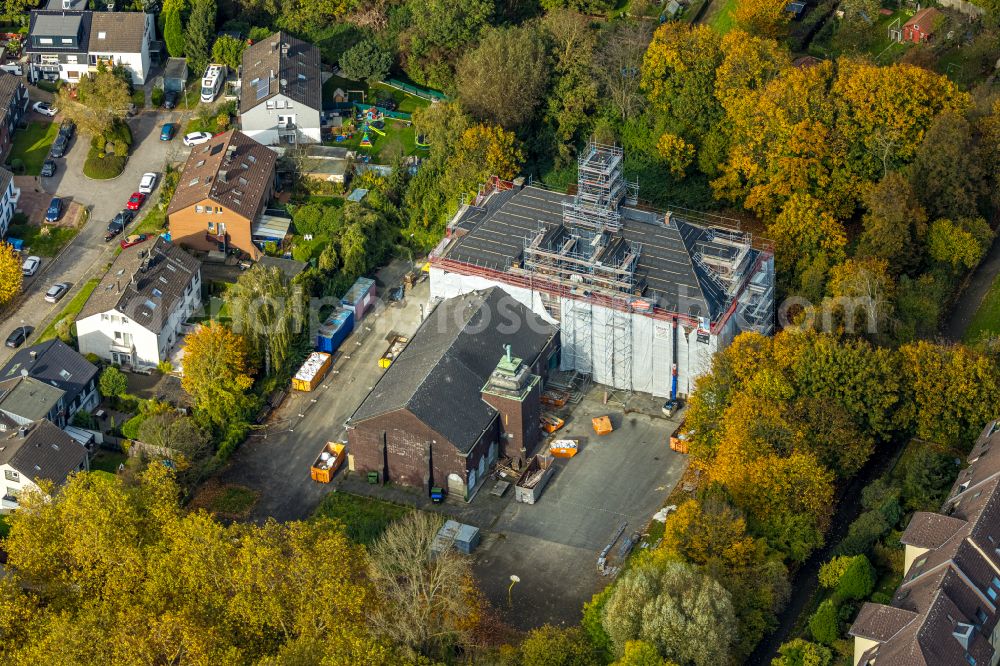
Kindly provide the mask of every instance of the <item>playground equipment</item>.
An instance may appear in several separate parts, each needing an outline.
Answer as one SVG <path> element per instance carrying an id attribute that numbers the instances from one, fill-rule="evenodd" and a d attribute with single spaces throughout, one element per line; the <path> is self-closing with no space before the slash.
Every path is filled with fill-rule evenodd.
<path id="1" fill-rule="evenodd" d="M 366 127 L 359 146 L 369 148 L 373 146 L 371 141 Z"/>
<path id="2" fill-rule="evenodd" d="M 415 141 L 415 145 L 420 148 L 429 148 L 430 144 L 427 143 L 425 135 L 421 134 L 417 134 Z"/>
<path id="3" fill-rule="evenodd" d="M 384 137 L 385 136 L 385 132 L 372 124 L 367 125 L 367 129 L 379 135 Z"/>

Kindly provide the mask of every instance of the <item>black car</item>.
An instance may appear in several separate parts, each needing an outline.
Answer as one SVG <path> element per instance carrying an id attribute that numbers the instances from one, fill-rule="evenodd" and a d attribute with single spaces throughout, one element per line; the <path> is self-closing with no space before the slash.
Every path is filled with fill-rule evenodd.
<path id="1" fill-rule="evenodd" d="M 127 226 L 133 219 L 135 214 L 133 210 L 123 209 L 113 218 L 113 223 L 119 223 L 123 227 Z"/>
<path id="2" fill-rule="evenodd" d="M 179 97 L 178 93 L 175 91 L 169 91 L 165 93 L 163 100 L 163 107 L 167 109 L 172 109 L 176 107 Z"/>
<path id="3" fill-rule="evenodd" d="M 134 217 L 134 212 L 125 209 L 118 213 L 107 228 L 107 232 L 104 238 L 105 242 L 108 242 L 123 232 L 125 228 Z"/>
<path id="4" fill-rule="evenodd" d="M 55 175 L 56 171 L 56 163 L 50 159 L 45 160 L 41 169 L 40 175 L 44 177 L 51 177 Z"/>
<path id="5" fill-rule="evenodd" d="M 30 326 L 20 326 L 12 331 L 6 340 L 6 346 L 10 348 L 16 348 L 23 344 L 34 331 L 34 327 Z"/>
<path id="6" fill-rule="evenodd" d="M 72 139 L 75 133 L 75 125 L 72 121 L 68 120 L 64 120 L 60 125 L 59 134 L 66 137 L 67 141 Z"/>
<path id="7" fill-rule="evenodd" d="M 64 156 L 69 142 L 68 138 L 60 132 L 57 136 L 52 145 L 50 151 L 50 156 L 54 158 L 60 158 Z"/>

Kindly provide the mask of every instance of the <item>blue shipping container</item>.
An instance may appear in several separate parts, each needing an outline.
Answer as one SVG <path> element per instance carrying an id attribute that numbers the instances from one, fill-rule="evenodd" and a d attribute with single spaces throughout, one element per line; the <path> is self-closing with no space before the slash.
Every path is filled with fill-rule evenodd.
<path id="1" fill-rule="evenodd" d="M 334 312 L 320 328 L 316 346 L 318 351 L 334 353 L 353 330 L 354 322 L 354 313 L 347 309 L 341 309 Z"/>
<path id="2" fill-rule="evenodd" d="M 374 304 L 376 296 L 376 289 L 374 280 L 362 277 L 358 279 L 341 300 L 343 306 L 353 311 L 355 316 L 355 321 L 360 321 Z"/>

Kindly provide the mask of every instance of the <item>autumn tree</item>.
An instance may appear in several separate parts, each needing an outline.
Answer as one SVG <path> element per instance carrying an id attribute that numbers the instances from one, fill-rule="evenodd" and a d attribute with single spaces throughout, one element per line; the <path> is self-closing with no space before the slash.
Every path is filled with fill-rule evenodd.
<path id="1" fill-rule="evenodd" d="M 850 259 L 831 268 L 828 286 L 830 298 L 824 302 L 821 326 L 829 332 L 840 331 L 857 335 L 867 335 L 874 339 L 887 332 L 893 311 L 895 284 L 888 271 L 888 263 L 885 259 L 866 258 L 862 259 Z"/>
<path id="2" fill-rule="evenodd" d="M 981 218 L 962 218 L 954 222 L 948 219 L 939 219 L 931 223 L 927 237 L 928 253 L 931 259 L 954 269 L 971 269 L 976 267 L 991 245 L 994 235 L 988 224 Z"/>
<path id="3" fill-rule="evenodd" d="M 791 67 L 791 56 L 787 49 L 774 40 L 755 36 L 740 30 L 729 31 L 722 39 L 721 46 L 723 57 L 716 70 L 714 94 L 725 110 L 732 109 L 736 100 L 755 91 L 761 90 Z"/>
<path id="4" fill-rule="evenodd" d="M 674 662 L 667 661 L 659 654 L 655 646 L 645 641 L 628 641 L 625 646 L 622 656 L 616 661 L 611 666 L 676 666 Z"/>
<path id="5" fill-rule="evenodd" d="M 212 39 L 215 34 L 215 29 L 217 9 L 216 0 L 191 0 L 191 11 L 185 29 L 185 41 L 184 52 L 191 70 L 199 74 L 206 69 L 211 53 Z"/>
<path id="6" fill-rule="evenodd" d="M 382 635 L 388 636 L 395 642 L 429 656 L 439 655 L 443 649 L 462 639 L 477 620 L 481 603 L 475 588 L 470 561 L 451 548 L 437 554 L 430 549 L 443 520 L 436 515 L 415 510 L 389 526 L 381 538 L 371 547 L 369 559 L 369 576 L 374 587 L 378 590 L 384 602 L 372 609 L 369 619 Z"/>
<path id="7" fill-rule="evenodd" d="M 659 155 L 675 177 L 682 178 L 695 156 L 695 147 L 677 136 L 668 132 L 660 136 L 656 147 Z"/>
<path id="8" fill-rule="evenodd" d="M 897 273 L 915 265 L 920 259 L 921 249 L 927 230 L 927 215 L 908 179 L 899 172 L 893 171 L 868 189 L 863 198 L 866 211 L 863 220 L 863 230 L 860 237 L 857 253 L 863 257 L 869 256 L 886 260 L 890 271 Z"/>
<path id="9" fill-rule="evenodd" d="M 0 307 L 4 307 L 9 303 L 20 293 L 23 279 L 22 262 L 19 253 L 8 243 L 0 241 Z"/>
<path id="10" fill-rule="evenodd" d="M 629 569 L 618 581 L 604 609 L 604 626 L 613 642 L 617 656 L 622 656 L 627 642 L 638 639 L 654 645 L 661 656 L 679 663 L 707 666 L 727 663 L 735 637 L 735 618 L 731 596 L 718 582 L 688 564 L 648 556 Z"/>
<path id="11" fill-rule="evenodd" d="M 807 194 L 793 194 L 786 202 L 781 212 L 768 227 L 768 233 L 775 242 L 775 259 L 780 272 L 792 276 L 793 284 L 798 285 L 802 283 L 803 275 L 819 263 L 824 267 L 838 263 L 844 259 L 847 240 L 843 227 L 830 212 L 824 209 L 820 201 Z"/>
<path id="12" fill-rule="evenodd" d="M 510 666 L 573 666 L 597 666 L 602 663 L 579 627 L 561 628 L 546 624 L 529 632 L 518 648 L 516 658 L 511 660 Z"/>
<path id="13" fill-rule="evenodd" d="M 217 425 L 222 426 L 239 419 L 249 410 L 251 400 L 247 393 L 253 383 L 248 358 L 247 343 L 243 337 L 235 334 L 228 328 L 216 322 L 201 326 L 185 338 L 184 371 L 182 381 L 183 388 L 192 398 L 198 409 Z"/>
<path id="14" fill-rule="evenodd" d="M 375 40 L 368 39 L 360 42 L 343 53 L 340 57 L 339 63 L 346 77 L 353 80 L 363 80 L 373 85 L 388 76 L 393 61 L 392 54 L 380 47 Z"/>
<path id="15" fill-rule="evenodd" d="M 779 656 L 772 659 L 771 666 L 828 666 L 832 663 L 833 657 L 832 652 L 825 646 L 798 638 L 781 645 L 778 650 Z"/>
<path id="16" fill-rule="evenodd" d="M 790 13 L 785 10 L 786 4 L 780 0 L 742 0 L 736 4 L 733 14 L 734 23 L 740 28 L 752 34 L 764 37 L 775 38 L 782 36 L 786 30 L 791 18 Z"/>
<path id="17" fill-rule="evenodd" d="M 962 113 L 952 111 L 939 114 L 929 126 L 917 151 L 910 171 L 913 188 L 931 217 L 953 218 L 964 217 L 976 217 L 979 213 L 979 200 L 987 191 L 986 174 L 983 169 L 983 156 L 975 137 L 973 126 Z"/>
<path id="18" fill-rule="evenodd" d="M 92 136 L 101 136 L 108 132 L 115 123 L 122 122 L 128 113 L 131 101 L 128 85 L 111 71 L 106 69 L 102 69 L 81 77 L 75 89 L 64 86 L 58 92 L 58 105 L 66 116 L 76 124 L 82 132 Z"/>
<path id="19" fill-rule="evenodd" d="M 516 129 L 533 119 L 537 108 L 543 99 L 549 76 L 547 60 L 541 34 L 534 26 L 504 28 L 492 28 L 484 32 L 480 44 L 460 60 L 457 70 L 457 85 L 463 106 L 473 117 L 486 122 L 500 125 L 506 129 Z"/>
<path id="20" fill-rule="evenodd" d="M 211 55 L 213 62 L 220 63 L 225 65 L 234 71 L 238 70 L 241 66 L 243 53 L 247 46 L 247 41 L 227 34 L 222 34 L 215 41 L 212 47 L 212 53 Z"/>
<path id="21" fill-rule="evenodd" d="M 233 322 L 233 331 L 245 340 L 253 354 L 264 362 L 265 376 L 282 367 L 289 354 L 293 338 L 300 332 L 304 318 L 304 296 L 301 290 L 294 287 L 279 267 L 258 265 L 240 275 L 236 283 L 227 291 L 226 296 Z"/>
<path id="22" fill-rule="evenodd" d="M 624 20 L 612 24 L 605 29 L 601 36 L 594 59 L 593 69 L 594 77 L 620 119 L 625 120 L 632 116 L 640 107 L 643 102 L 641 91 L 641 72 L 646 51 L 651 38 L 651 31 L 646 22 Z"/>
<path id="23" fill-rule="evenodd" d="M 187 468 L 205 458 L 211 451 L 209 434 L 204 431 L 193 418 L 168 411 L 151 414 L 139 427 L 139 440 L 157 448 L 173 451 L 179 467 Z"/>

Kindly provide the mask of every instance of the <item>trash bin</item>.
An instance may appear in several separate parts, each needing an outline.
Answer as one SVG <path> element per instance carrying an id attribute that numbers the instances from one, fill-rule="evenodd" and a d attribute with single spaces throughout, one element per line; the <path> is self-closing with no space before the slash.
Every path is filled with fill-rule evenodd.
<path id="1" fill-rule="evenodd" d="M 369 484 L 379 484 L 379 473 L 375 471 L 370 471 L 367 475 L 367 479 Z"/>

